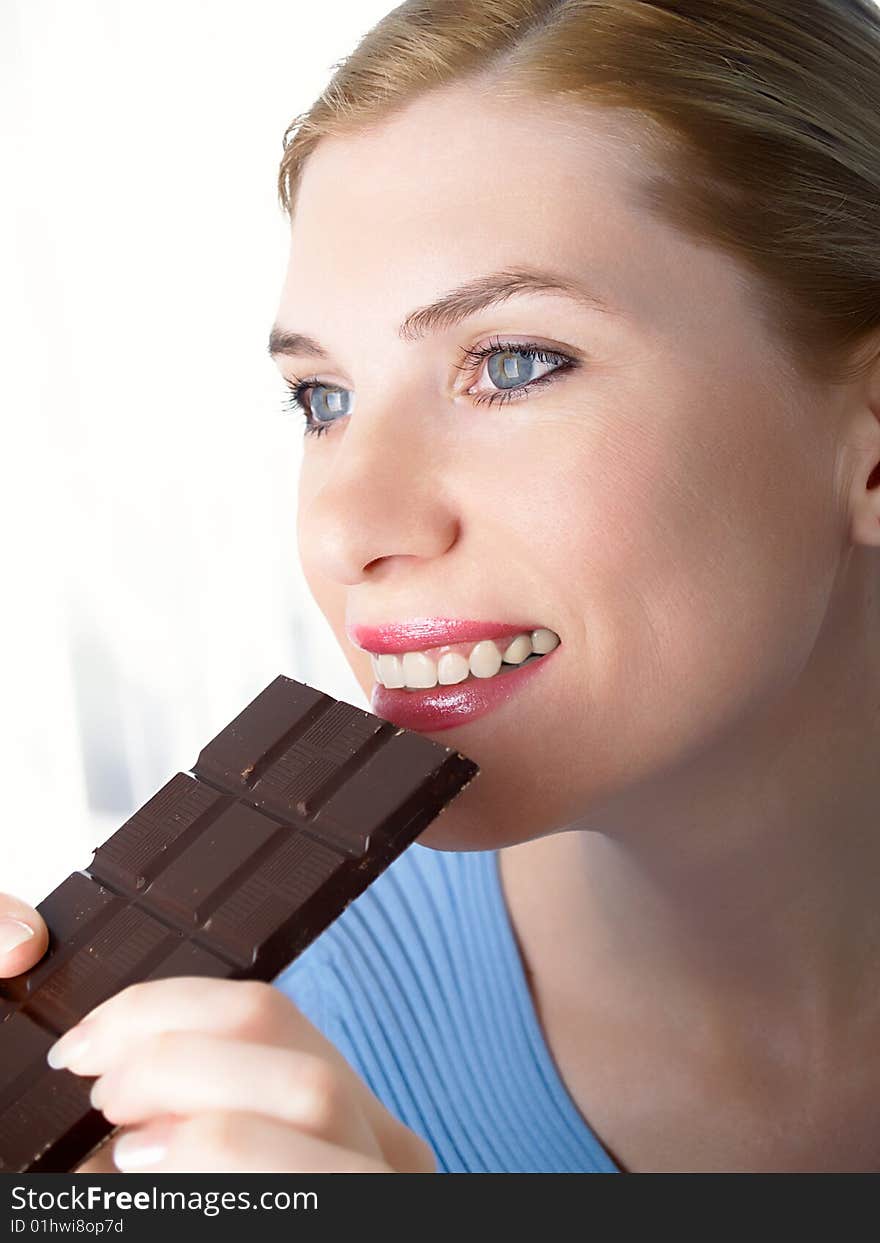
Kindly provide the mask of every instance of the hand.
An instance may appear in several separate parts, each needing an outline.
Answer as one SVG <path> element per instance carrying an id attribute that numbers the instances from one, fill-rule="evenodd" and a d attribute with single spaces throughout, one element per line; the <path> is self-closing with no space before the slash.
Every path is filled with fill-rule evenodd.
<path id="1" fill-rule="evenodd" d="M 71 1072 L 96 1077 L 91 1101 L 113 1123 L 126 1128 L 75 1173 L 111 1173 L 120 1168 L 153 1172 L 436 1172 L 436 1164 L 429 1145 L 390 1114 L 335 1048 L 280 990 L 261 982 L 179 977 L 131 985 L 97 1007 L 56 1044 L 55 1049 Z M 135 1163 L 131 1148 L 152 1149 L 152 1161 Z"/>

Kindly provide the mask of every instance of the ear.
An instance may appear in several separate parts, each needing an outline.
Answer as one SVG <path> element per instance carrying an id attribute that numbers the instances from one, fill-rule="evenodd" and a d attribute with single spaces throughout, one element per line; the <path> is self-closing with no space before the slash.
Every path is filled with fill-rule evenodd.
<path id="1" fill-rule="evenodd" d="M 880 345 L 870 368 L 853 388 L 852 416 L 849 422 L 849 449 L 851 465 L 849 508 L 851 520 L 851 538 L 854 544 L 880 548 Z"/>

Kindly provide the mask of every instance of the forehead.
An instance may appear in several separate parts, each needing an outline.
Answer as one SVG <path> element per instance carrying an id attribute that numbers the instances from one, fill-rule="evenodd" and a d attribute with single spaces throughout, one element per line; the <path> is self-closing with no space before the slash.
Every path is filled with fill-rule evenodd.
<path id="1" fill-rule="evenodd" d="M 291 260 L 301 272 L 332 259 L 335 266 L 357 264 L 360 275 L 386 276 L 390 256 L 399 266 L 417 260 L 423 273 L 436 257 L 447 280 L 450 263 L 459 259 L 466 274 L 486 269 L 487 249 L 503 260 L 536 258 L 536 247 L 549 262 L 587 235 L 612 242 L 639 220 L 635 192 L 650 164 L 635 129 L 607 110 L 553 101 L 497 104 L 473 87 L 456 85 L 421 97 L 395 115 L 355 134 L 322 139 L 306 162 L 292 225 Z"/>
<path id="2" fill-rule="evenodd" d="M 390 339 L 403 315 L 446 289 L 482 273 L 522 264 L 563 272 L 621 310 L 637 330 L 686 338 L 689 333 L 736 332 L 748 337 L 756 306 L 746 270 L 721 250 L 691 238 L 654 216 L 640 201 L 641 189 L 662 166 L 662 153 L 672 144 L 657 124 L 638 113 L 554 99 L 500 100 L 470 85 L 455 84 L 422 96 L 395 115 L 352 134 L 323 138 L 305 163 L 291 229 L 291 248 L 278 317 L 286 326 L 324 338 L 332 332 L 351 341 L 371 332 Z"/>

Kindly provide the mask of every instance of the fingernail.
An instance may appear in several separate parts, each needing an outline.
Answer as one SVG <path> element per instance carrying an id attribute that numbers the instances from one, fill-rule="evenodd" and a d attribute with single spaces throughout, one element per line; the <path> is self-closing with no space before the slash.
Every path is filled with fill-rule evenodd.
<path id="1" fill-rule="evenodd" d="M 94 1083 L 90 1091 L 90 1103 L 93 1109 L 100 1110 L 106 1093 L 105 1086 L 105 1077 L 98 1077 Z"/>
<path id="2" fill-rule="evenodd" d="M 167 1151 L 167 1140 L 158 1134 L 144 1135 L 130 1133 L 120 1137 L 113 1150 L 113 1161 L 123 1172 L 155 1164 L 163 1159 Z"/>
<path id="3" fill-rule="evenodd" d="M 49 1066 L 54 1069 L 71 1068 L 87 1053 L 91 1043 L 91 1034 L 86 1028 L 86 1024 L 79 1024 L 70 1030 L 51 1046 L 46 1055 Z"/>
<path id="4" fill-rule="evenodd" d="M 0 921 L 0 955 L 7 953 L 35 935 L 35 930 L 21 921 L 10 917 L 2 917 Z"/>

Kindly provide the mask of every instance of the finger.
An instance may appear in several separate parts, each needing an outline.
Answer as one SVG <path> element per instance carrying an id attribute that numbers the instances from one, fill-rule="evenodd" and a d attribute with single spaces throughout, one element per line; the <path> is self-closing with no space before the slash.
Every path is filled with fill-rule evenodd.
<path id="1" fill-rule="evenodd" d="M 127 1131 L 124 1145 L 114 1148 L 114 1158 L 119 1168 L 128 1171 L 193 1173 L 210 1172 L 233 1173 L 318 1173 L 323 1172 L 390 1173 L 395 1172 L 382 1161 L 294 1129 L 278 1120 L 252 1112 L 213 1111 L 175 1122 L 164 1121 Z"/>
<path id="2" fill-rule="evenodd" d="M 348 1065 L 336 1049 L 284 993 L 262 981 L 223 980 L 200 977 L 175 977 L 133 984 L 94 1008 L 82 1021 L 68 1031 L 53 1047 L 51 1065 L 56 1068 L 64 1066 L 81 1074 L 100 1074 L 114 1061 L 128 1054 L 132 1041 L 170 1031 L 195 1031 L 224 1035 L 236 1035 L 264 1044 L 298 1048 L 325 1057 L 347 1069 Z"/>
<path id="3" fill-rule="evenodd" d="M 122 1061 L 130 1065 L 132 1045 L 152 1035 L 188 1031 L 247 1039 L 262 1045 L 297 1050 L 324 1060 L 349 1081 L 351 1093 L 384 1151 L 398 1153 L 401 1141 L 405 1150 L 410 1132 L 391 1115 L 339 1051 L 281 991 L 264 982 L 193 977 L 175 977 L 130 985 L 95 1008 L 50 1049 L 50 1066 L 65 1066 L 78 1074 L 101 1075 Z"/>
<path id="4" fill-rule="evenodd" d="M 48 930 L 42 917 L 32 906 L 9 894 L 0 893 L 0 978 L 10 978 L 30 968 L 43 956 L 48 946 Z"/>
<path id="5" fill-rule="evenodd" d="M 131 1132 L 131 1128 L 118 1128 L 111 1132 L 102 1142 L 98 1149 L 87 1160 L 72 1172 L 86 1174 L 96 1174 L 119 1173 L 120 1171 L 113 1158 L 116 1142 Z M 184 1120 L 176 1115 L 168 1115 L 167 1118 L 158 1118 L 153 1120 L 153 1125 L 161 1125 L 166 1122 L 175 1123 Z"/>
<path id="6" fill-rule="evenodd" d="M 172 1032 L 150 1037 L 131 1048 L 129 1057 L 98 1078 L 91 1091 L 91 1103 L 116 1125 L 139 1124 L 169 1112 L 187 1116 L 217 1111 L 256 1111 L 342 1146 L 382 1159 L 382 1149 L 348 1076 L 343 1076 L 325 1060 L 314 1055 L 205 1033 Z"/>

